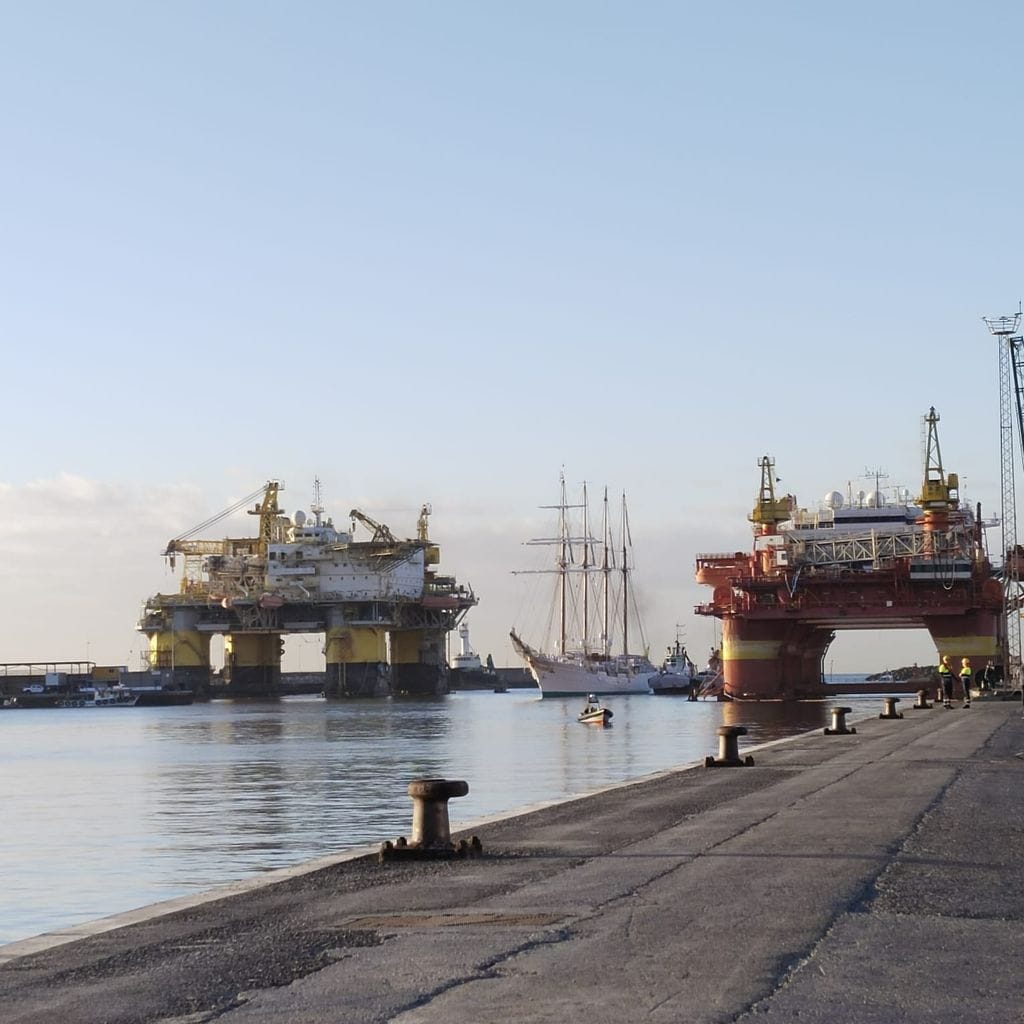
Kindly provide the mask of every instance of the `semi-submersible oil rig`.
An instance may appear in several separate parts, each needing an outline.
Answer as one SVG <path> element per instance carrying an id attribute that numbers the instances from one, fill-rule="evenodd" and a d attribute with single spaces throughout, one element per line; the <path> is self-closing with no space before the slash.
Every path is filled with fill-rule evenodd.
<path id="1" fill-rule="evenodd" d="M 862 501 L 846 504 L 840 492 L 831 493 L 820 511 L 800 510 L 793 495 L 777 496 L 773 459 L 760 458 L 761 488 L 750 518 L 755 536 L 752 553 L 700 554 L 696 561 L 696 580 L 713 588 L 711 603 L 698 605 L 695 612 L 721 620 L 724 696 L 749 700 L 814 698 L 824 695 L 823 668 L 825 653 L 839 629 L 927 628 L 940 656 L 949 654 L 957 666 L 965 655 L 977 669 L 990 658 L 1000 663 L 1006 623 L 1003 582 L 986 555 L 980 505 L 974 510 L 960 504 L 958 476 L 943 471 L 937 429 L 939 418 L 933 407 L 928 414 L 924 480 L 919 497 L 888 504 L 877 489 Z M 1019 549 L 1007 553 L 1008 562 L 1020 555 Z"/>
<path id="2" fill-rule="evenodd" d="M 285 634 L 323 634 L 326 665 L 325 694 L 329 697 L 444 693 L 447 689 L 446 636 L 477 601 L 471 589 L 436 571 L 441 552 L 428 538 L 429 505 L 421 507 L 415 539 L 398 539 L 388 527 L 356 509 L 351 510 L 352 530 L 339 530 L 323 514 L 318 481 L 309 516 L 298 510 L 289 518 L 277 504 L 282 484 L 274 481 L 167 544 L 164 554 L 174 569 L 179 558 L 183 564 L 179 592 L 149 598 L 137 628 L 147 636 L 149 668 L 165 677 L 165 685 L 207 694 L 211 684 L 211 637 L 224 636 L 224 676 L 229 694 L 240 696 L 273 696 L 278 694 Z M 196 535 L 260 498 L 248 511 L 259 519 L 258 536 L 217 540 L 194 539 Z M 358 541 L 353 537 L 357 522 L 372 532 L 369 540 Z"/>

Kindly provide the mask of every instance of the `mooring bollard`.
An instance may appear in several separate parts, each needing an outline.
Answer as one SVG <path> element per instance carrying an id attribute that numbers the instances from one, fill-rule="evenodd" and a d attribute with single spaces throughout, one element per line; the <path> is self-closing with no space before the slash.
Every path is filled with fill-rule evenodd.
<path id="1" fill-rule="evenodd" d="M 418 779 L 409 783 L 408 792 L 413 801 L 412 838 L 408 841 L 402 836 L 394 843 L 387 840 L 380 849 L 380 860 L 399 859 L 434 859 L 477 855 L 483 850 L 480 841 L 475 835 L 470 841 L 461 840 L 457 846 L 451 842 L 448 808 L 448 799 L 468 795 L 468 783 L 462 780 Z"/>
<path id="2" fill-rule="evenodd" d="M 738 749 L 738 737 L 747 734 L 746 726 L 722 726 L 717 729 L 717 734 L 719 738 L 719 755 L 717 759 L 708 755 L 705 760 L 705 767 L 746 766 L 751 766 L 755 763 L 753 757 L 749 755 L 741 760 Z"/>
<path id="3" fill-rule="evenodd" d="M 934 706 L 927 701 L 927 691 L 923 689 L 917 691 L 917 702 L 911 707 L 914 709 L 930 709 Z"/>
<path id="4" fill-rule="evenodd" d="M 896 704 L 900 701 L 900 697 L 883 697 L 884 711 L 878 715 L 880 719 L 903 719 L 903 714 L 896 711 Z"/>
<path id="5" fill-rule="evenodd" d="M 832 719 L 832 727 L 824 729 L 824 735 L 833 735 L 856 734 L 856 729 L 852 727 L 847 728 L 845 721 L 845 715 L 853 710 L 848 707 L 834 707 L 831 709 Z"/>

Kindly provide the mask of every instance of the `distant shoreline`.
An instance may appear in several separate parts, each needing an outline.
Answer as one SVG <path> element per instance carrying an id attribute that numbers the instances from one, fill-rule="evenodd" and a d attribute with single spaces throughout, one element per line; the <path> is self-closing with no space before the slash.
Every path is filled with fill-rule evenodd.
<path id="1" fill-rule="evenodd" d="M 911 666 L 907 666 L 895 669 L 890 669 L 879 673 L 865 676 L 867 681 L 877 681 L 890 678 L 895 681 L 903 681 L 920 678 L 929 679 L 937 675 L 936 670 L 930 666 L 924 667 L 915 664 Z"/>

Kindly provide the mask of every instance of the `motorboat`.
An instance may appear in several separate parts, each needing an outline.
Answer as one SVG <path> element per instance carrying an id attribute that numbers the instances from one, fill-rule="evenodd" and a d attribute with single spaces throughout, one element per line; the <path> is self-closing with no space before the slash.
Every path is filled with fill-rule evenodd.
<path id="1" fill-rule="evenodd" d="M 580 723 L 604 726 L 609 725 L 614 712 L 602 706 L 595 694 L 590 694 L 584 707 L 577 718 Z"/>

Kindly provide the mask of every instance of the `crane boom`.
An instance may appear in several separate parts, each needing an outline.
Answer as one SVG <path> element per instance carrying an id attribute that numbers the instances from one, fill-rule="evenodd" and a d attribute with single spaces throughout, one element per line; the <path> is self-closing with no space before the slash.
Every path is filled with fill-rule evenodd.
<path id="1" fill-rule="evenodd" d="M 350 518 L 354 520 L 362 523 L 372 531 L 372 542 L 377 543 L 392 544 L 397 543 L 397 539 L 392 533 L 387 525 L 377 522 L 369 516 L 357 509 L 352 509 L 349 514 Z"/>

